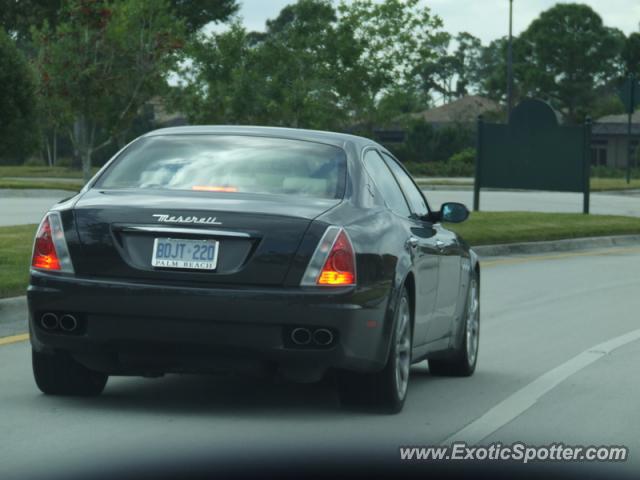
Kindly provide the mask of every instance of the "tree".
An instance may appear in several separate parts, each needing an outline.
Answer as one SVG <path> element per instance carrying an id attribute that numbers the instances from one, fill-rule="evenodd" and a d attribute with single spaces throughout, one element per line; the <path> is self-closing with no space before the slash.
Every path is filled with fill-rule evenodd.
<path id="1" fill-rule="evenodd" d="M 417 86 L 418 67 L 423 60 L 438 55 L 433 46 L 440 40 L 440 20 L 418 5 L 418 0 L 388 0 L 378 3 L 367 0 L 339 4 L 337 11 L 330 0 L 299 0 L 294 4 L 286 6 L 277 17 L 268 21 L 264 33 L 249 33 L 237 24 L 227 31 L 203 38 L 190 47 L 181 77 L 185 80 L 174 92 L 174 107 L 187 112 L 191 120 L 230 123 L 258 123 L 286 126 L 338 130 L 348 129 L 356 123 L 364 133 L 371 133 L 373 125 L 385 123 L 411 108 L 408 104 L 415 99 L 417 108 L 424 106 L 428 100 Z M 402 100 L 404 107 L 392 108 L 391 99 Z"/>
<path id="2" fill-rule="evenodd" d="M 46 21 L 51 27 L 57 24 L 59 15 L 62 5 L 62 0 L 0 0 L 0 26 L 4 27 L 10 36 L 15 38 L 19 46 L 23 47 L 31 41 L 31 27 L 41 27 Z"/>
<path id="3" fill-rule="evenodd" d="M 637 78 L 640 78 L 640 33 L 634 32 L 629 35 L 626 39 L 622 54 L 624 65 L 625 75 L 635 74 Z"/>
<path id="4" fill-rule="evenodd" d="M 222 22 L 228 20 L 232 15 L 236 13 L 239 7 L 235 0 L 170 0 L 170 6 L 179 19 L 183 20 L 187 33 L 192 34 L 198 31 L 204 26 L 211 22 Z"/>
<path id="5" fill-rule="evenodd" d="M 515 65 L 516 75 L 519 79 L 523 94 L 540 97 L 549 101 L 572 121 L 580 123 L 589 112 L 597 97 L 596 90 L 619 75 L 620 54 L 622 50 L 624 37 L 618 30 L 605 27 L 600 16 L 587 5 L 575 4 L 558 4 L 540 15 L 517 40 L 515 53 L 517 60 Z"/>
<path id="6" fill-rule="evenodd" d="M 295 4 L 286 6 L 275 19 L 268 21 L 266 33 L 259 42 L 260 60 L 259 69 L 265 77 L 264 94 L 268 100 L 265 112 L 270 123 L 295 127 L 338 129 L 343 127 L 348 116 L 347 112 L 340 103 L 341 93 L 339 80 L 341 67 L 339 61 L 341 47 L 337 32 L 337 18 L 335 9 L 328 0 L 300 0 Z"/>
<path id="7" fill-rule="evenodd" d="M 15 162 L 23 159 L 37 147 L 37 140 L 33 134 L 35 123 L 36 106 L 34 100 L 34 83 L 32 74 L 26 61 L 13 42 L 2 28 L 0 28 L 0 85 L 3 85 L 0 89 L 0 161 L 7 162 Z"/>
<path id="8" fill-rule="evenodd" d="M 481 40 L 467 32 L 461 32 L 454 38 L 446 32 L 439 37 L 441 43 L 436 47 L 439 55 L 424 63 L 421 68 L 420 73 L 425 91 L 431 95 L 440 95 L 446 102 L 454 98 L 459 98 L 468 94 L 471 88 L 477 88 L 479 81 L 479 68 L 482 51 Z M 450 41 L 455 39 L 456 49 L 449 54 Z"/>
<path id="9" fill-rule="evenodd" d="M 335 87 L 337 50 L 335 38 L 336 13 L 330 2 L 325 0 L 302 0 L 285 7 L 276 18 L 267 22 L 266 33 L 248 33 L 240 24 L 235 24 L 227 31 L 215 34 L 208 38 L 201 38 L 191 44 L 186 54 L 190 61 L 185 63 L 181 76 L 189 80 L 180 85 L 174 95 L 175 107 L 186 112 L 192 121 L 214 123 L 264 123 L 275 125 L 314 128 L 337 127 L 345 115 L 337 105 L 337 94 Z"/>
<path id="10" fill-rule="evenodd" d="M 385 92 L 400 88 L 414 82 L 422 65 L 437 58 L 441 54 L 439 48 L 443 42 L 442 22 L 440 18 L 432 14 L 429 8 L 421 6 L 419 0 L 385 0 L 381 2 L 374 2 L 370 0 L 360 0 L 348 4 L 343 0 L 339 5 L 338 10 L 340 15 L 338 33 L 343 49 L 341 53 L 342 70 L 339 88 L 343 95 L 347 107 L 353 111 L 354 116 L 363 120 L 369 132 L 375 122 L 384 121 L 377 116 L 377 103 Z"/>
<path id="11" fill-rule="evenodd" d="M 4 27 L 10 35 L 16 38 L 20 45 L 25 45 L 31 41 L 31 27 L 41 28 L 46 21 L 51 29 L 56 27 L 63 11 L 63 0 L 0 0 L 0 26 Z M 194 33 L 210 22 L 223 22 L 236 13 L 239 7 L 236 0 L 169 0 L 169 6 L 178 19 L 183 20 L 188 33 Z"/>
<path id="12" fill-rule="evenodd" d="M 506 101 L 507 69 L 507 53 L 508 41 L 507 37 L 501 37 L 489 43 L 487 46 L 482 48 L 478 59 L 476 76 L 478 85 L 478 89 L 480 94 L 497 101 Z M 515 84 L 514 95 L 517 91 L 517 78 Z M 518 62 L 518 57 L 514 56 L 514 60 Z"/>
<path id="13" fill-rule="evenodd" d="M 177 86 L 172 89 L 170 105 L 176 110 L 184 112 L 192 123 L 236 124 L 241 123 L 261 123 L 265 117 L 264 76 L 258 68 L 259 49 L 252 47 L 250 34 L 240 25 L 234 22 L 229 30 L 213 35 L 209 38 L 189 43 L 184 53 L 189 60 L 185 62 L 179 72 L 181 80 Z"/>
<path id="14" fill-rule="evenodd" d="M 65 105 L 61 111 L 74 117 L 73 129 L 67 126 L 71 140 L 81 159 L 85 179 L 90 178 L 93 153 L 111 143 L 118 133 L 126 129 L 143 104 L 164 89 L 166 76 L 177 61 L 176 53 L 183 45 L 181 24 L 172 17 L 169 4 L 162 0 L 71 0 L 64 9 L 63 18 L 54 30 L 46 24 L 34 34 L 38 54 L 35 64 L 42 87 L 42 101 Z M 98 139 L 100 132 L 104 138 Z"/>

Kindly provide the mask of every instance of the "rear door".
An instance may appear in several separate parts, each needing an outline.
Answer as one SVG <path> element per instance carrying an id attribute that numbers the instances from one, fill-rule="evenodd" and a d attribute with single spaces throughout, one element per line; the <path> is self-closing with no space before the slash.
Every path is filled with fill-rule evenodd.
<path id="1" fill-rule="evenodd" d="M 416 278 L 416 310 L 423 312 L 423 320 L 424 325 L 420 330 L 420 343 L 426 343 L 430 340 L 428 335 L 435 317 L 435 307 L 437 300 L 437 294 L 440 265 L 440 252 L 437 242 L 437 232 L 429 219 L 429 207 L 424 197 L 411 178 L 393 157 L 382 151 L 382 156 L 402 190 L 411 210 L 410 221 L 412 222 L 410 244 L 414 245 L 413 250 Z"/>
<path id="2" fill-rule="evenodd" d="M 420 220 L 414 211 L 409 196 L 404 194 L 392 172 L 378 151 L 372 149 L 367 151 L 364 157 L 365 167 L 381 192 L 388 206 L 394 213 L 403 218 L 406 231 L 404 247 L 409 251 L 412 260 L 415 280 L 415 316 L 413 338 L 414 346 L 425 344 L 428 326 L 432 321 L 437 289 L 438 267 L 438 254 L 435 242 L 435 232 L 431 225 Z"/>
<path id="3" fill-rule="evenodd" d="M 432 342 L 445 339 L 450 335 L 454 319 L 458 312 L 458 308 L 461 274 L 461 262 L 462 248 L 454 234 L 438 223 L 422 222 L 431 233 L 430 244 L 432 255 L 432 260 L 438 264 L 438 275 L 431 280 L 435 293 L 435 297 L 429 297 L 433 303 L 433 309 L 432 318 L 426 336 L 426 342 Z M 428 206 L 423 194 L 403 168 L 391 156 L 384 154 L 385 159 L 403 189 L 414 211 L 419 217 L 428 218 L 429 214 Z"/>

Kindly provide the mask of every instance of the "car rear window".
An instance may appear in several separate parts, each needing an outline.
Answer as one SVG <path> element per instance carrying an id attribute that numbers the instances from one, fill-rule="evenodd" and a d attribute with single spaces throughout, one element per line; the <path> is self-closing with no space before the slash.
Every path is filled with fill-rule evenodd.
<path id="1" fill-rule="evenodd" d="M 333 146 L 306 141 L 265 137 L 220 135 L 169 135 L 142 138 L 125 150 L 100 178 L 95 187 L 105 189 L 126 189 L 135 188 L 189 190 L 208 192 L 279 194 L 306 196 L 321 198 L 343 198 L 346 179 L 346 156 L 344 150 Z"/>

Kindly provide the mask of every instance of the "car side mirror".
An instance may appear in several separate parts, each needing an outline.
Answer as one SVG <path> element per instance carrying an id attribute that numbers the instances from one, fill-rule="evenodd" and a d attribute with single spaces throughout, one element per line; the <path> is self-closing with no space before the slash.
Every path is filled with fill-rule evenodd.
<path id="1" fill-rule="evenodd" d="M 460 223 L 466 220 L 469 216 L 469 211 L 465 205 L 460 203 L 452 202 L 447 202 L 442 205 L 439 214 L 439 219 L 443 222 L 456 223 Z"/>

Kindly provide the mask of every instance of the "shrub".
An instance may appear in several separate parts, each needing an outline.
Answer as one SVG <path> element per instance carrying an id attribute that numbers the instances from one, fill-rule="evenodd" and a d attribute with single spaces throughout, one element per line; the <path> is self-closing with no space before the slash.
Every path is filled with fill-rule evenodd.
<path id="1" fill-rule="evenodd" d="M 35 86 L 32 75 L 26 60 L 16 46 L 14 41 L 0 28 L 0 164 L 22 163 L 38 146 L 38 138 L 35 126 L 35 116 L 36 107 L 34 99 Z"/>
<path id="2" fill-rule="evenodd" d="M 613 167 L 607 166 L 592 166 L 590 172 L 592 178 L 626 178 L 626 168 Z M 631 168 L 631 174 L 632 178 L 640 178 L 640 168 Z"/>

